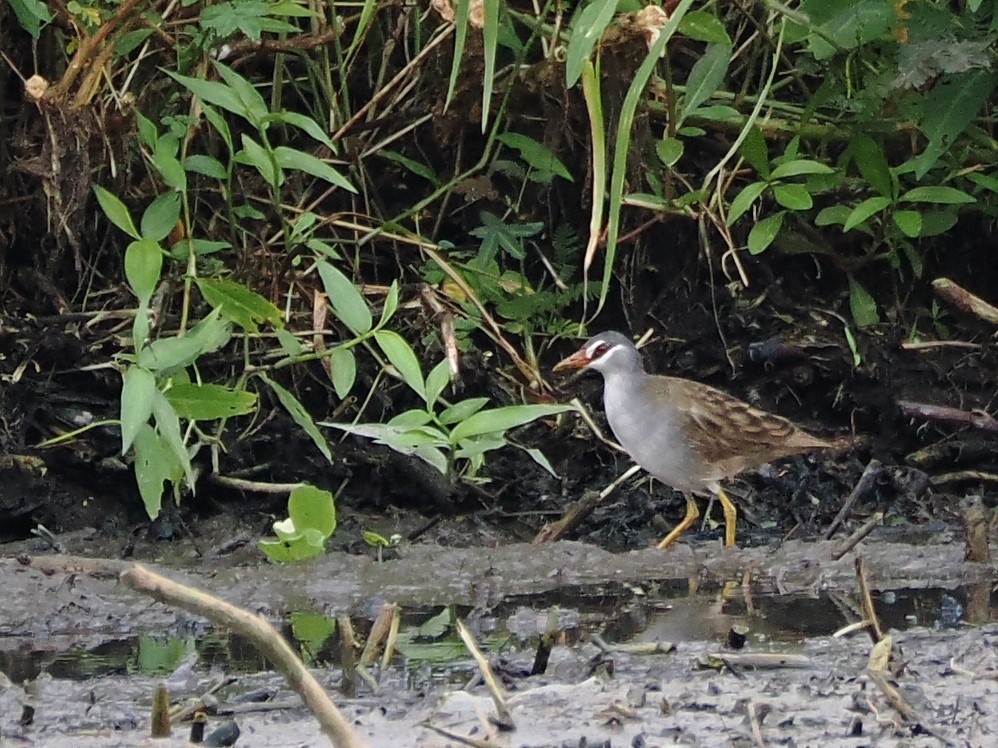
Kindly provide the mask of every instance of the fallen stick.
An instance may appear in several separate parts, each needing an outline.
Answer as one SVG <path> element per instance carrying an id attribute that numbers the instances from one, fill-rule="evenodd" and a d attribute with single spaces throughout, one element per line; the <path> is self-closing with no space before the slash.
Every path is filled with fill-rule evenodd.
<path id="1" fill-rule="evenodd" d="M 318 720 L 323 731 L 337 748 L 366 748 L 366 744 L 354 731 L 348 722 L 284 640 L 266 620 L 199 590 L 172 581 L 136 563 L 120 574 L 120 580 L 133 589 L 149 595 L 157 600 L 207 618 L 219 625 L 224 626 L 251 640 L 285 678 L 288 683 L 302 698 L 308 708 Z"/>
<path id="2" fill-rule="evenodd" d="M 506 702 L 502 688 L 496 680 L 486 659 L 475 642 L 470 632 L 462 621 L 457 620 L 457 630 L 460 637 L 477 664 L 493 701 L 497 714 L 497 723 L 501 729 L 511 730 L 515 729 L 515 724 Z"/>
<path id="3" fill-rule="evenodd" d="M 884 516 L 882 510 L 874 513 L 866 522 L 844 541 L 832 551 L 831 556 L 832 560 L 838 560 L 855 547 L 859 542 L 873 531 L 873 529 L 882 523 Z"/>
<path id="4" fill-rule="evenodd" d="M 612 494 L 624 483 L 641 470 L 640 466 L 633 465 L 599 493 L 588 492 L 583 498 L 569 507 L 560 519 L 555 522 L 545 524 L 533 539 L 534 544 L 559 540 L 576 527 L 600 504 Z"/>
<path id="5" fill-rule="evenodd" d="M 949 278 L 938 278 L 932 282 L 933 292 L 942 300 L 962 311 L 971 314 L 988 323 L 998 326 L 998 309 L 986 301 L 958 285 Z"/>
<path id="6" fill-rule="evenodd" d="M 879 460 L 871 459 L 858 482 L 824 534 L 824 539 L 829 541 L 838 527 L 848 516 L 856 502 L 863 496 L 872 489 L 874 483 L 883 471 L 883 467 Z"/>
<path id="7" fill-rule="evenodd" d="M 985 411 L 978 409 L 968 411 L 953 407 L 915 402 L 906 400 L 898 400 L 897 404 L 902 414 L 908 417 L 922 418 L 927 420 L 954 423 L 972 426 L 981 430 L 992 432 L 998 432 L 998 420 Z"/>

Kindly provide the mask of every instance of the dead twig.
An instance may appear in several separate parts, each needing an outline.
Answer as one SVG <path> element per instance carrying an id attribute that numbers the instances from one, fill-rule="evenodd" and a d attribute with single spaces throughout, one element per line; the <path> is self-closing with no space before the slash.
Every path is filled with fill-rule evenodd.
<path id="1" fill-rule="evenodd" d="M 366 744 L 354 731 L 351 725 L 324 692 L 322 688 L 285 641 L 266 620 L 199 590 L 172 581 L 136 563 L 120 575 L 120 580 L 133 589 L 147 594 L 157 600 L 205 617 L 251 640 L 282 674 L 293 689 L 297 691 L 334 745 L 343 748 L 365 748 Z"/>
<path id="2" fill-rule="evenodd" d="M 991 432 L 998 432 L 998 419 L 983 410 L 977 409 L 967 411 L 952 407 L 922 403 L 900 399 L 897 404 L 902 414 L 908 417 L 920 418 L 932 421 L 946 422 L 972 426 L 981 430 Z"/>
<path id="3" fill-rule="evenodd" d="M 599 493 L 591 492 L 586 492 L 580 500 L 570 505 L 560 519 L 552 523 L 546 523 L 533 539 L 532 543 L 552 542 L 561 538 L 574 529 L 605 500 L 611 495 L 624 483 L 636 474 L 641 468 L 637 465 L 633 465 Z"/>
<path id="4" fill-rule="evenodd" d="M 875 528 L 882 523 L 884 516 L 883 511 L 878 511 L 873 515 L 858 529 L 832 551 L 831 556 L 832 560 L 838 560 L 851 550 Z"/>
<path id="5" fill-rule="evenodd" d="M 871 637 L 873 644 L 877 644 L 884 636 L 874 607 L 865 572 L 865 565 L 862 556 L 857 556 L 855 560 L 855 568 L 864 618 L 867 624 L 866 628 Z"/>
<path id="6" fill-rule="evenodd" d="M 498 719 L 497 723 L 501 728 L 511 730 L 515 729 L 515 724 L 506 702 L 502 688 L 495 678 L 487 661 L 475 642 L 470 632 L 461 620 L 457 620 L 457 630 L 462 640 L 477 664 L 490 694 L 497 712 Z"/>
<path id="7" fill-rule="evenodd" d="M 998 308 L 966 290 L 948 278 L 938 278 L 932 282 L 933 292 L 943 301 L 960 310 L 975 316 L 987 323 L 998 326 Z"/>
<path id="8" fill-rule="evenodd" d="M 838 528 L 845 520 L 858 500 L 870 491 L 883 470 L 882 464 L 877 459 L 871 459 L 858 482 L 824 534 L 824 539 L 829 540 Z"/>

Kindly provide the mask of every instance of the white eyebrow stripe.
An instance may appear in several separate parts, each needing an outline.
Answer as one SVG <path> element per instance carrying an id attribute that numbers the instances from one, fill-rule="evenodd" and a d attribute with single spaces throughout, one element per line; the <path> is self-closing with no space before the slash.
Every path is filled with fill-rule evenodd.
<path id="1" fill-rule="evenodd" d="M 587 358 L 591 359 L 596 349 L 605 344 L 605 342 L 601 340 L 597 340 L 590 345 L 585 351 Z"/>
<path id="2" fill-rule="evenodd" d="M 587 358 L 592 359 L 597 348 L 604 345 L 608 345 L 604 340 L 598 340 L 586 349 L 586 354 Z M 605 353 L 600 356 L 600 360 L 606 360 L 618 350 L 619 350 L 625 347 L 621 344 L 617 344 L 610 347 Z"/>

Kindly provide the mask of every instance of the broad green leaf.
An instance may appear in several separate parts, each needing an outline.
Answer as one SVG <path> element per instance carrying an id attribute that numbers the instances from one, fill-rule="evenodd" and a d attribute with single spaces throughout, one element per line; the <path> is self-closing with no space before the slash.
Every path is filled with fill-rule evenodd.
<path id="1" fill-rule="evenodd" d="M 455 29 L 455 40 L 447 92 L 444 104 L 444 111 L 446 112 L 453 97 L 463 57 L 463 52 L 467 37 L 470 0 L 456 0 L 454 21 Z"/>
<path id="2" fill-rule="evenodd" d="M 779 233 L 782 227 L 785 214 L 784 210 L 760 220 L 754 225 L 750 231 L 747 242 L 748 248 L 751 254 L 755 255 L 765 251 Z"/>
<path id="3" fill-rule="evenodd" d="M 20 26 L 36 40 L 39 39 L 42 28 L 52 20 L 52 15 L 45 2 L 38 0 L 10 0 L 10 5 L 16 16 Z"/>
<path id="4" fill-rule="evenodd" d="M 134 440 L 134 460 L 133 467 L 137 485 L 145 508 L 150 519 L 155 520 L 160 512 L 165 481 L 178 482 L 182 477 L 183 472 L 169 446 L 150 424 L 146 423 L 141 425 Z"/>
<path id="5" fill-rule="evenodd" d="M 290 495 L 288 503 L 288 513 L 296 528 L 303 532 L 310 529 L 314 529 L 327 538 L 332 535 L 336 527 L 336 518 L 334 498 L 330 492 L 310 485 L 303 485 L 293 490 Z"/>
<path id="6" fill-rule="evenodd" d="M 259 549 L 272 561 L 278 563 L 291 563 L 304 561 L 322 555 L 325 551 L 325 544 L 326 538 L 318 531 L 314 529 L 309 529 L 294 533 L 292 537 L 274 540 L 270 539 L 261 539 L 258 543 Z"/>
<path id="7" fill-rule="evenodd" d="M 750 164 L 763 179 L 768 179 L 770 174 L 768 148 L 764 135 L 758 127 L 753 126 L 749 130 L 740 147 L 739 152 L 746 162 Z"/>
<path id="8" fill-rule="evenodd" d="M 153 151 L 155 150 L 158 138 L 158 133 L 155 123 L 140 112 L 135 111 L 136 123 L 140 141 L 148 148 Z"/>
<path id="9" fill-rule="evenodd" d="M 160 139 L 152 157 L 153 164 L 166 185 L 172 190 L 178 192 L 185 192 L 187 187 L 186 173 L 177 156 L 175 148 L 164 148 L 164 143 L 168 141 L 165 137 Z"/>
<path id="10" fill-rule="evenodd" d="M 666 137 L 656 143 L 656 154 L 664 165 L 670 167 L 674 165 L 682 156 L 684 152 L 685 146 L 683 141 L 677 138 L 671 137 Z"/>
<path id="11" fill-rule="evenodd" d="M 246 133 L 241 133 L 242 149 L 233 156 L 237 162 L 253 166 L 270 187 L 275 190 L 283 184 L 284 176 L 271 153 Z"/>
<path id="12" fill-rule="evenodd" d="M 451 444 L 459 444 L 465 439 L 489 433 L 503 433 L 510 429 L 523 425 L 537 419 L 574 410 L 574 406 L 561 404 L 539 405 L 518 405 L 496 408 L 477 412 L 458 423 L 450 434 Z"/>
<path id="13" fill-rule="evenodd" d="M 415 175 L 425 179 L 436 187 L 441 186 L 441 181 L 432 168 L 426 163 L 408 157 L 398 152 L 387 149 L 377 151 L 376 155 L 398 164 Z"/>
<path id="14" fill-rule="evenodd" d="M 231 87 L 219 81 L 208 80 L 181 75 L 167 70 L 167 74 L 186 88 L 194 95 L 206 102 L 249 120 L 250 116 L 246 105 Z"/>
<path id="15" fill-rule="evenodd" d="M 813 205 L 813 201 L 811 195 L 805 187 L 798 184 L 787 183 L 773 185 L 773 194 L 776 202 L 785 208 L 798 211 L 805 210 L 809 210 Z"/>
<path id="16" fill-rule="evenodd" d="M 156 197 L 144 212 L 141 221 L 141 231 L 143 238 L 149 238 L 158 242 L 166 238 L 174 228 L 179 218 L 181 206 L 180 195 L 175 192 L 167 192 Z"/>
<path id="17" fill-rule="evenodd" d="M 275 330 L 275 335 L 280 345 L 283 352 L 290 357 L 297 357 L 303 354 L 305 348 L 295 335 L 288 330 L 282 327 Z"/>
<path id="18" fill-rule="evenodd" d="M 309 413 L 293 394 L 285 388 L 265 375 L 260 374 L 260 378 L 274 391 L 282 405 L 299 427 L 303 429 L 326 459 L 331 462 L 331 453 L 327 442 Z"/>
<path id="19" fill-rule="evenodd" d="M 973 172 L 966 175 L 967 179 L 987 190 L 994 193 L 998 193 L 998 178 L 992 174 L 985 174 L 978 172 Z"/>
<path id="20" fill-rule="evenodd" d="M 688 77 L 680 122 L 690 113 L 697 109 L 700 105 L 716 92 L 723 80 L 731 59 L 732 46 L 726 44 L 710 44 L 702 56 L 694 65 Z"/>
<path id="21" fill-rule="evenodd" d="M 318 260 L 316 265 L 331 307 L 338 318 L 356 334 L 365 334 L 371 330 L 373 321 L 370 309 L 367 302 L 354 283 L 339 270 L 323 260 Z"/>
<path id="22" fill-rule="evenodd" d="M 165 396 L 180 417 L 190 420 L 214 420 L 248 414 L 254 411 L 257 401 L 257 394 L 243 390 L 233 389 L 218 384 L 198 384 L 191 383 L 175 385 L 166 391 Z"/>
<path id="23" fill-rule="evenodd" d="M 888 163 L 881 146 L 868 135 L 860 133 L 854 136 L 849 147 L 858 170 L 863 177 L 882 197 L 893 198 L 894 194 L 894 184 Z"/>
<path id="24" fill-rule="evenodd" d="M 446 455 L 437 447 L 429 445 L 421 445 L 416 448 L 413 454 L 426 462 L 436 469 L 442 474 L 446 476 L 448 474 L 449 464 Z"/>
<path id="25" fill-rule="evenodd" d="M 269 115 L 269 107 L 261 94 L 251 82 L 235 71 L 218 61 L 214 61 L 214 66 L 239 101 L 247 118 L 257 129 L 261 129 L 262 124 Z"/>
<path id="26" fill-rule="evenodd" d="M 953 146 L 959 136 L 963 133 L 986 104 L 994 92 L 998 77 L 993 70 L 978 69 L 954 75 L 941 75 L 923 100 L 920 127 L 929 141 L 924 151 L 916 160 L 915 176 L 919 181 L 935 166 L 940 156 Z"/>
<path id="27" fill-rule="evenodd" d="M 446 357 L 433 368 L 427 376 L 425 384 L 426 396 L 425 401 L 428 408 L 432 408 L 439 398 L 450 381 L 450 369 L 449 362 Z"/>
<path id="28" fill-rule="evenodd" d="M 881 196 L 874 196 L 863 201 L 854 208 L 843 226 L 843 232 L 849 231 L 865 222 L 871 217 L 887 208 L 892 202 L 889 198 Z"/>
<path id="29" fill-rule="evenodd" d="M 687 113 L 688 116 L 694 116 L 703 119 L 721 122 L 728 122 L 741 119 L 741 115 L 739 111 L 727 105 L 715 104 L 716 105 L 701 106 L 692 111 Z"/>
<path id="30" fill-rule="evenodd" d="M 845 2 L 831 2 L 827 0 L 811 0 L 799 6 L 798 11 L 811 19 L 811 23 L 821 32 L 808 34 L 809 49 L 816 59 L 823 61 L 831 58 L 841 49 L 851 50 L 872 41 L 889 39 L 891 30 L 898 22 L 895 13 L 893 3 L 887 0 L 868 0 L 858 3 L 853 0 Z"/>
<path id="31" fill-rule="evenodd" d="M 180 426 L 179 416 L 162 393 L 157 388 L 153 394 L 153 405 L 152 409 L 155 420 L 155 427 L 158 434 L 169 448 L 175 459 L 175 464 L 180 466 L 186 478 L 187 485 L 193 494 L 195 487 L 195 478 L 191 461 L 184 442 Z"/>
<path id="32" fill-rule="evenodd" d="M 383 307 L 381 316 L 377 327 L 380 328 L 384 327 L 397 310 L 399 301 L 399 289 L 397 280 L 393 280 L 386 297 Z"/>
<path id="33" fill-rule="evenodd" d="M 462 459 L 473 460 L 488 452 L 507 446 L 508 443 L 501 433 L 497 435 L 491 433 L 474 437 L 468 437 L 461 439 L 460 446 L 455 453 L 456 459 Z"/>
<path id="34" fill-rule="evenodd" d="M 433 418 L 432 414 L 423 409 L 411 409 L 395 416 L 389 420 L 387 425 L 393 427 L 404 430 L 413 429 L 423 426 L 431 422 Z"/>
<path id="35" fill-rule="evenodd" d="M 827 207 L 821 210 L 815 218 L 815 225 L 821 227 L 831 225 L 844 225 L 854 209 L 850 206 L 840 204 Z"/>
<path id="36" fill-rule="evenodd" d="M 923 223 L 922 220 L 922 215 L 919 211 L 909 210 L 896 210 L 892 216 L 894 222 L 901 231 L 910 238 L 917 238 L 921 235 Z"/>
<path id="37" fill-rule="evenodd" d="M 485 397 L 477 397 L 463 400 L 447 408 L 438 415 L 440 423 L 447 425 L 458 423 L 470 417 L 479 411 L 489 402 L 489 398 Z"/>
<path id="38" fill-rule="evenodd" d="M 425 400 L 426 394 L 424 381 L 419 361 L 409 344 L 399 335 L 393 331 L 379 330 L 374 333 L 376 341 L 388 359 L 402 377 L 405 383 Z"/>
<path id="39" fill-rule="evenodd" d="M 155 376 L 147 370 L 135 365 L 128 367 L 123 376 L 123 383 L 120 398 L 120 418 L 122 443 L 121 454 L 125 454 L 132 445 L 142 427 L 147 424 L 151 415 L 154 395 L 157 390 Z"/>
<path id="40" fill-rule="evenodd" d="M 723 24 L 713 13 L 698 10 L 687 13 L 679 24 L 678 33 L 700 42 L 730 45 L 731 41 Z"/>
<path id="41" fill-rule="evenodd" d="M 534 462 L 555 478 L 559 477 L 558 475 L 546 457 L 540 449 L 523 447 L 519 447 L 529 456 L 534 460 Z"/>
<path id="42" fill-rule="evenodd" d="M 124 263 L 125 275 L 131 289 L 139 299 L 143 307 L 147 305 L 159 281 L 163 260 L 163 253 L 158 243 L 150 238 L 143 238 L 129 244 L 125 252 Z"/>
<path id="43" fill-rule="evenodd" d="M 347 397 L 352 389 L 356 378 L 356 358 L 352 350 L 344 347 L 338 347 L 331 350 L 329 358 L 331 380 L 336 394 L 341 400 Z"/>
<path id="44" fill-rule="evenodd" d="M 874 299 L 864 287 L 850 276 L 849 281 L 849 299 L 851 315 L 857 326 L 861 328 L 875 324 L 879 322 L 879 316 Z"/>
<path id="45" fill-rule="evenodd" d="M 922 212 L 923 227 L 921 234 L 921 238 L 926 238 L 939 235 L 948 232 L 956 223 L 958 217 L 955 210 L 951 209 L 942 209 L 940 210 L 926 210 Z"/>
<path id="46" fill-rule="evenodd" d="M 761 196 L 768 186 L 766 182 L 759 181 L 748 184 L 735 197 L 732 201 L 727 216 L 727 222 L 729 226 L 733 225 L 741 216 L 745 214 L 758 198 Z"/>
<path id="47" fill-rule="evenodd" d="M 916 187 L 901 196 L 899 201 L 912 202 L 921 202 L 939 204 L 969 204 L 977 202 L 977 198 L 961 190 L 942 185 Z"/>
<path id="48" fill-rule="evenodd" d="M 139 365 L 156 372 L 185 367 L 193 363 L 201 355 L 216 351 L 225 345 L 232 336 L 229 322 L 221 319 L 218 310 L 214 310 L 181 337 L 160 338 L 150 343 L 139 351 L 138 360 Z"/>
<path id="49" fill-rule="evenodd" d="M 835 170 L 828 166 L 819 162 L 805 159 L 799 159 L 779 164 L 773 170 L 770 178 L 774 180 L 803 175 L 820 174 L 832 174 Z"/>
<path id="50" fill-rule="evenodd" d="M 575 181 L 570 172 L 552 151 L 545 145 L 524 134 L 506 132 L 498 137 L 499 141 L 518 151 L 521 157 L 530 168 L 544 174 L 559 176 L 571 182 Z"/>
<path id="51" fill-rule="evenodd" d="M 329 137 L 328 133 L 318 122 L 307 116 L 297 112 L 291 112 L 285 111 L 274 115 L 275 118 L 289 124 L 302 130 L 335 153 L 337 151 L 337 147 Z"/>
<path id="52" fill-rule="evenodd" d="M 187 157 L 184 162 L 184 168 L 188 171 L 199 174 L 222 181 L 225 181 L 228 177 L 227 171 L 222 163 L 212 156 L 206 155 L 196 154 Z"/>
<path id="53" fill-rule="evenodd" d="M 279 166 L 285 169 L 295 169 L 306 173 L 354 193 L 358 192 L 356 188 L 341 174 L 330 165 L 311 154 L 284 146 L 279 146 L 274 151 L 275 158 Z"/>
<path id="54" fill-rule="evenodd" d="M 570 38 L 566 54 L 566 86 L 571 89 L 581 77 L 583 65 L 589 59 L 593 49 L 601 38 L 616 12 L 618 0 L 593 0 L 576 14 L 576 19 L 572 26 Z"/>
<path id="55" fill-rule="evenodd" d="M 202 295 L 213 308 L 219 310 L 223 317 L 238 325 L 248 332 L 257 332 L 259 323 L 268 322 L 276 327 L 283 326 L 281 311 L 267 299 L 243 285 L 225 278 L 196 278 L 195 280 Z"/>
<path id="56" fill-rule="evenodd" d="M 140 239 L 140 234 L 136 228 L 129 212 L 122 201 L 104 188 L 94 184 L 93 188 L 99 204 L 102 210 L 112 223 L 134 239 Z"/>

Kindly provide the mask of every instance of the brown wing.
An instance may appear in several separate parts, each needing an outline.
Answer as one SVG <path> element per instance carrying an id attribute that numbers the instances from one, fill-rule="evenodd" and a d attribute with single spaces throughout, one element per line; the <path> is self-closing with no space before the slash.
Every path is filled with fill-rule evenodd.
<path id="1" fill-rule="evenodd" d="M 717 478 L 730 476 L 748 468 L 761 465 L 781 457 L 814 449 L 831 447 L 830 443 L 810 435 L 785 418 L 758 409 L 716 388 L 696 382 L 670 377 L 657 377 L 656 387 L 669 393 L 669 399 L 685 421 L 684 430 L 691 445 L 704 462 L 713 466 Z"/>

